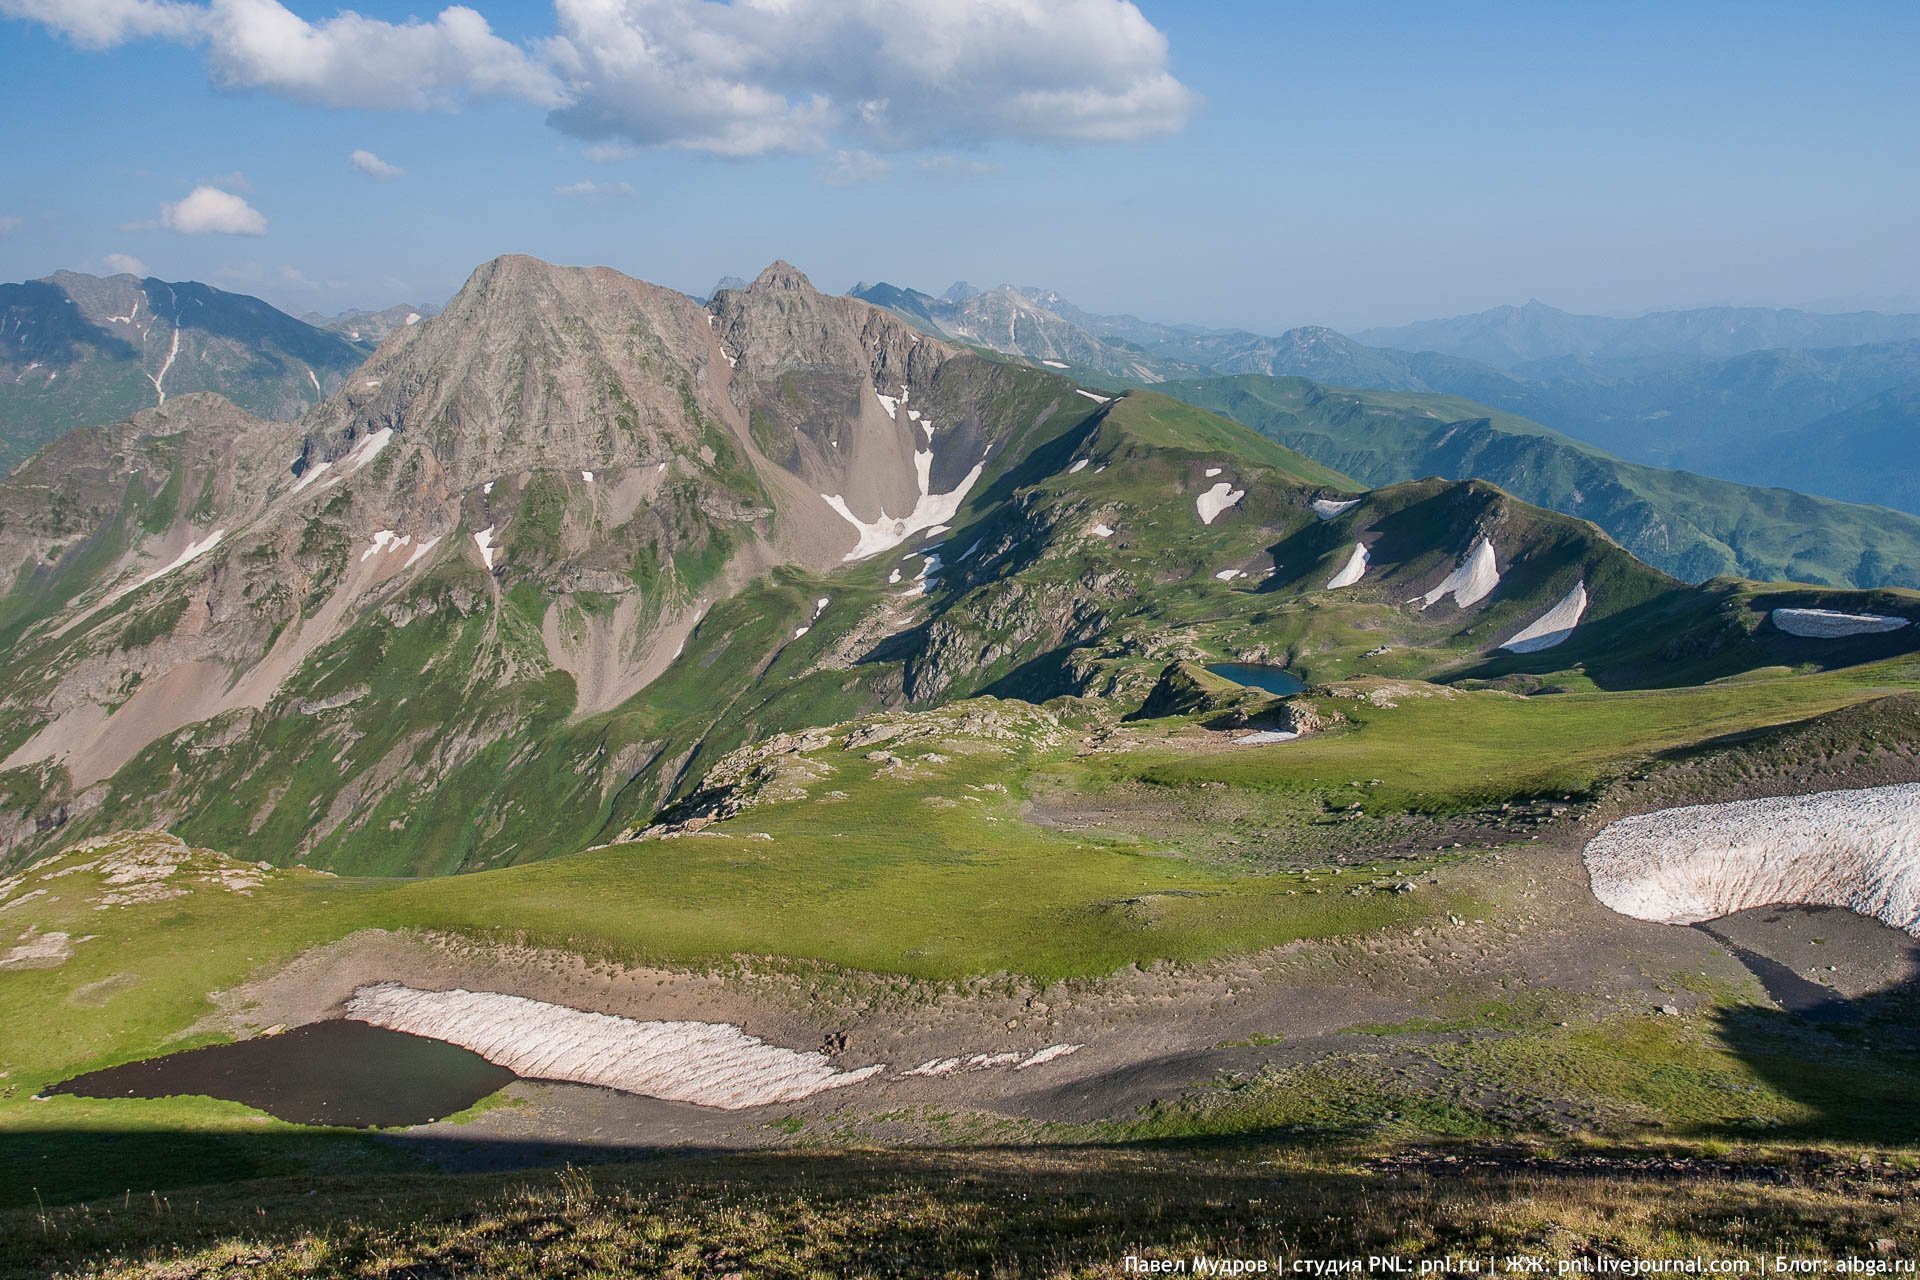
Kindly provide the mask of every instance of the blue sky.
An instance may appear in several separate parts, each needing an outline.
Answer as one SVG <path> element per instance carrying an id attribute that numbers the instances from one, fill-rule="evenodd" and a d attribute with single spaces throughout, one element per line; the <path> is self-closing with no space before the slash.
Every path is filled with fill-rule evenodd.
<path id="1" fill-rule="evenodd" d="M 468 0 L 492 28 L 483 44 L 417 25 L 400 73 L 365 51 L 398 48 L 377 26 L 325 28 L 340 6 L 291 0 L 289 17 L 339 39 L 332 62 L 298 40 L 240 39 L 242 20 L 281 38 L 277 0 L 0 0 L 0 36 L 0 108 L 8 121 L 7 180 L 0 192 L 0 277 L 19 280 L 63 267 L 100 272 L 124 254 L 166 279 L 199 278 L 298 310 L 443 300 L 477 263 L 504 251 L 611 267 L 694 292 L 783 256 L 835 291 L 869 278 L 939 290 L 955 279 L 1052 286 L 1087 308 L 1272 331 L 1303 322 L 1358 328 L 1527 300 L 1609 313 L 1711 303 L 1920 305 L 1920 6 L 1195 4 L 993 0 L 1022 21 L 1046 12 L 1040 35 L 965 27 L 971 0 L 798 0 L 808 22 L 785 30 L 740 8 L 651 0 Z M 633 28 L 713 64 L 634 78 L 603 47 Z M 163 212 L 205 185 L 246 203 L 265 233 L 225 234 L 226 208 Z M 356 6 L 373 23 L 439 22 L 437 8 L 375 1 Z M 954 45 L 948 76 L 900 67 Z M 376 179 L 348 163 L 358 149 L 404 172 Z M 1093 101 L 1083 118 L 1046 104 Z"/>

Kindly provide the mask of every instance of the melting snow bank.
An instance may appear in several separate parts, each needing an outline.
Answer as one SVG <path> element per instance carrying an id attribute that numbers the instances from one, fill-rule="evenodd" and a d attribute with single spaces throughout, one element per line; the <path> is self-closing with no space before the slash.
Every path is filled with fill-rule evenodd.
<path id="1" fill-rule="evenodd" d="M 935 1077 L 949 1075 L 959 1071 L 979 1071 L 1010 1067 L 1017 1071 L 1044 1064 L 1078 1051 L 1084 1045 L 1060 1043 L 1047 1046 L 1025 1056 L 1017 1052 L 979 1053 L 934 1059 L 898 1073 L 904 1077 Z"/>
<path id="2" fill-rule="evenodd" d="M 1756 907 L 1788 903 L 1845 907 L 1920 937 L 1920 783 L 1668 809 L 1617 821 L 1600 830 L 1583 854 L 1595 896 L 1609 908 L 1634 918 L 1685 925 Z"/>
<path id="3" fill-rule="evenodd" d="M 1476 541 L 1465 559 L 1437 586 L 1422 597 L 1422 609 L 1429 607 L 1451 593 L 1457 605 L 1463 608 L 1482 600 L 1497 587 L 1500 579 L 1494 549 L 1489 539 L 1482 537 Z"/>
<path id="4" fill-rule="evenodd" d="M 1235 489 L 1227 482 L 1221 481 L 1196 497 L 1196 510 L 1203 524 L 1210 525 L 1218 515 L 1235 505 L 1245 496 L 1245 490 Z"/>
<path id="5" fill-rule="evenodd" d="M 1344 565 L 1327 584 L 1327 589 L 1336 589 L 1349 586 L 1360 581 L 1368 569 L 1370 562 L 1370 555 L 1364 544 L 1356 542 L 1348 559 Z"/>
<path id="6" fill-rule="evenodd" d="M 1322 521 L 1330 521 L 1349 509 L 1359 504 L 1361 499 L 1346 500 L 1314 499 L 1310 505 L 1315 515 Z"/>
<path id="7" fill-rule="evenodd" d="M 491 525 L 484 530 L 474 533 L 472 536 L 487 569 L 491 571 L 495 565 L 496 550 L 493 544 L 493 537 L 496 527 Z"/>
<path id="8" fill-rule="evenodd" d="M 898 545 L 916 533 L 946 524 L 956 516 L 968 493 L 983 473 L 985 462 L 977 463 L 951 492 L 937 495 L 930 492 L 934 456 L 931 448 L 914 454 L 919 493 L 914 508 L 904 517 L 889 517 L 883 507 L 877 521 L 863 521 L 851 509 L 843 496 L 822 494 L 823 500 L 855 529 L 859 536 L 856 546 L 842 558 L 849 562 L 865 559 Z"/>
<path id="9" fill-rule="evenodd" d="M 1553 648 L 1570 637 L 1588 606 L 1588 596 L 1582 580 L 1563 599 L 1499 648 L 1515 653 L 1531 653 Z"/>
<path id="10" fill-rule="evenodd" d="M 1770 612 L 1775 628 L 1792 635 L 1807 638 L 1840 638 L 1862 634 L 1890 632 L 1910 625 L 1910 619 L 1870 614 L 1852 614 L 1820 609 L 1776 609 Z"/>
<path id="11" fill-rule="evenodd" d="M 824 1053 L 797 1051 L 765 1043 L 729 1024 L 632 1020 L 499 993 L 456 990 L 435 993 L 384 982 L 358 989 L 346 1006 L 347 1017 L 372 1025 L 456 1043 L 522 1076 L 594 1085 L 669 1100 L 731 1110 L 799 1100 L 820 1092 L 858 1083 L 884 1071 L 884 1063 L 841 1072 Z"/>

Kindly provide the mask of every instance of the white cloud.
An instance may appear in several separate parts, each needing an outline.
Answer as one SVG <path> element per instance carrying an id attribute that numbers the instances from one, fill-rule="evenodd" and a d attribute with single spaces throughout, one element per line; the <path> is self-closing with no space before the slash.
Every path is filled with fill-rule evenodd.
<path id="1" fill-rule="evenodd" d="M 583 180 L 575 183 L 554 188 L 554 194 L 565 197 L 593 197 L 630 196 L 634 194 L 633 188 L 628 182 L 600 183 L 589 180 Z"/>
<path id="2" fill-rule="evenodd" d="M 553 75 L 522 48 L 496 36 L 480 13 L 461 5 L 447 7 L 431 22 L 388 23 L 347 11 L 311 24 L 273 0 L 210 0 L 208 67 L 214 82 L 225 87 L 265 89 L 325 106 L 421 110 L 456 108 L 466 96 L 516 98 L 545 107 L 559 106 L 564 96 Z"/>
<path id="3" fill-rule="evenodd" d="M 212 186 L 198 186 L 181 201 L 162 206 L 160 222 L 165 228 L 184 234 L 263 235 L 267 228 L 266 218 L 241 197 Z"/>
<path id="4" fill-rule="evenodd" d="M 589 159 L 617 158 L 619 146 L 672 147 L 738 157 L 780 152 L 860 154 L 1018 140 L 1049 142 L 1133 141 L 1176 132 L 1198 101 L 1169 71 L 1166 37 L 1125 0 L 554 0 L 557 35 L 525 46 L 500 38 L 476 10 L 455 4 L 430 21 L 385 22 L 347 10 L 310 22 L 273 0 L 0 0 L 0 13 L 34 20 L 94 48 L 148 36 L 205 45 L 209 77 L 220 87 L 261 89 L 306 102 L 355 109 L 456 109 L 470 98 L 513 98 L 548 109 L 554 126 L 591 143 Z"/>
<path id="5" fill-rule="evenodd" d="M 1196 99 L 1167 69 L 1167 40 L 1126 0 L 739 0 L 728 5 L 674 0 L 555 0 L 560 34 L 549 50 L 573 100 L 551 117 L 561 129 L 580 136 L 742 155 L 826 149 L 837 138 L 876 151 L 1013 138 L 1047 141 L 1127 141 L 1171 133 L 1186 123 Z"/>
<path id="6" fill-rule="evenodd" d="M 150 274 L 146 264 L 136 257 L 122 253 L 110 253 L 104 257 L 104 265 L 110 273 L 126 273 L 144 277 Z"/>
<path id="7" fill-rule="evenodd" d="M 350 165 L 358 172 L 377 179 L 388 179 L 401 176 L 404 170 L 385 161 L 370 151 L 363 149 L 355 149 L 348 157 Z"/>
<path id="8" fill-rule="evenodd" d="M 96 49 L 109 47 L 133 39 L 155 37 L 187 41 L 197 36 L 206 18 L 206 11 L 197 5 L 177 3 L 172 0 L 0 0 L 0 14 L 39 22 L 83 46 Z"/>
<path id="9" fill-rule="evenodd" d="M 888 162 L 869 151 L 841 149 L 835 152 L 827 159 L 822 172 L 822 180 L 832 186 L 846 186 L 874 180 L 884 175 L 889 169 Z"/>
<path id="10" fill-rule="evenodd" d="M 18 216 L 0 217 L 0 235 L 9 234 L 19 229 L 24 223 L 24 219 Z"/>
<path id="11" fill-rule="evenodd" d="M 208 75 L 219 87 L 262 89 L 331 107 L 426 110 L 456 108 L 467 97 L 517 98 L 546 108 L 561 105 L 565 94 L 552 72 L 528 51 L 495 35 L 482 15 L 463 5 L 448 6 L 432 21 L 385 22 L 345 10 L 319 22 L 308 22 L 275 0 L 208 0 L 204 5 L 163 0 L 0 0 L 0 14 L 36 21 L 88 48 L 105 48 L 143 37 L 206 45 Z"/>

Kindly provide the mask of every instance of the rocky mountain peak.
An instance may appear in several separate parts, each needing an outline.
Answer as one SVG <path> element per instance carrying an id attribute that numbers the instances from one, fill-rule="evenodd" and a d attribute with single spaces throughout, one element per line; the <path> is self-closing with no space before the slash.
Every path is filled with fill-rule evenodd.
<path id="1" fill-rule="evenodd" d="M 749 288 L 754 291 L 763 292 L 768 291 L 817 292 L 808 277 L 796 267 L 783 260 L 777 260 L 764 269 L 755 279 Z"/>

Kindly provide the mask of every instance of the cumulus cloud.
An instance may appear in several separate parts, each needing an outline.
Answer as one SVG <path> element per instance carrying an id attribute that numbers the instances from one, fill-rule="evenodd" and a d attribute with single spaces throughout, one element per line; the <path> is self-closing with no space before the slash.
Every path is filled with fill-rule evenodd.
<path id="1" fill-rule="evenodd" d="M 780 3 L 691 3 L 687 0 L 555 0 L 559 34 L 548 49 L 569 87 L 570 102 L 551 116 L 557 126 L 578 136 L 740 155 L 823 150 L 836 138 L 876 152 L 1008 138 L 1048 141 L 1129 141 L 1164 135 L 1182 127 L 1195 106 L 1194 95 L 1170 74 L 1166 38 L 1127 0 L 784 0 Z"/>
<path id="2" fill-rule="evenodd" d="M 634 194 L 634 188 L 627 182 L 601 183 L 590 180 L 583 180 L 572 184 L 556 187 L 554 194 L 565 197 L 593 197 L 630 196 Z"/>
<path id="3" fill-rule="evenodd" d="M 388 179 L 401 176 L 404 170 L 383 160 L 374 153 L 364 149 L 355 149 L 348 157 L 350 165 L 358 172 L 377 179 Z"/>
<path id="4" fill-rule="evenodd" d="M 546 108 L 563 104 L 562 86 L 540 58 L 494 34 L 484 16 L 462 4 L 447 7 L 432 21 L 386 22 L 346 10 L 322 21 L 308 22 L 276 0 L 209 0 L 204 5 L 163 0 L 0 0 L 0 14 L 36 21 L 88 48 L 102 48 L 145 37 L 205 45 L 209 77 L 219 87 L 261 89 L 324 106 L 381 109 L 453 109 L 470 97 L 518 98 Z"/>
<path id="5" fill-rule="evenodd" d="M 214 83 L 227 87 L 265 89 L 325 106 L 422 110 L 454 108 L 467 96 L 514 98 L 549 107 L 563 103 L 562 89 L 551 73 L 525 50 L 495 35 L 483 15 L 462 5 L 447 7 L 431 22 L 390 23 L 346 11 L 316 23 L 308 23 L 275 0 L 213 0 L 207 12 L 208 68 Z"/>
<path id="6" fill-rule="evenodd" d="M 134 256 L 122 253 L 110 253 L 103 259 L 106 269 L 111 273 L 125 273 L 143 277 L 149 275 L 149 269 L 143 261 Z"/>
<path id="7" fill-rule="evenodd" d="M 198 186 L 180 201 L 162 206 L 160 224 L 167 229 L 190 235 L 220 234 L 258 236 L 267 232 L 266 218 L 239 196 L 212 186 Z"/>
<path id="8" fill-rule="evenodd" d="M 0 0 L 0 14 L 38 22 L 87 48 L 100 49 L 140 38 L 194 39 L 200 32 L 207 12 L 197 5 L 164 0 Z"/>
<path id="9" fill-rule="evenodd" d="M 222 87 L 259 89 L 326 106 L 371 109 L 454 109 L 474 97 L 518 99 L 549 110 L 552 124 L 610 156 L 620 145 L 679 148 L 735 157 L 781 152 L 869 154 L 1015 139 L 1041 142 L 1136 141 L 1178 131 L 1192 114 L 1197 100 L 1169 71 L 1167 39 L 1127 0 L 554 0 L 556 35 L 526 46 L 506 41 L 474 9 L 454 4 L 431 21 L 386 22 L 347 10 L 310 22 L 273 0 L 0 0 L 0 12 L 34 20 L 94 48 L 148 36 L 205 45 L 209 78 Z"/>

